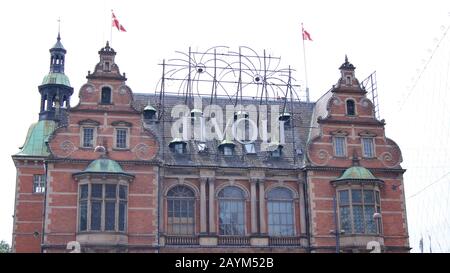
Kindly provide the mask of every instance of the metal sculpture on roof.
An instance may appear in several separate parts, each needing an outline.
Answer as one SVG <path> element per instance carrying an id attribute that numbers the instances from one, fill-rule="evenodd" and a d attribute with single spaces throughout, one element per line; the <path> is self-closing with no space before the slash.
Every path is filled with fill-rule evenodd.
<path id="1" fill-rule="evenodd" d="M 184 97 L 186 104 L 191 104 L 194 96 L 210 96 L 212 104 L 218 96 L 228 98 L 235 106 L 244 98 L 256 100 L 261 104 L 267 104 L 267 100 L 282 99 L 304 100 L 304 96 L 300 96 L 300 85 L 294 84 L 296 80 L 292 75 L 293 70 L 290 66 L 280 69 L 281 58 L 268 55 L 265 50 L 260 54 L 247 46 L 241 46 L 235 51 L 225 46 L 216 46 L 204 51 L 193 51 L 190 47 L 187 53 L 177 51 L 177 57 L 163 61 L 161 65 L 163 70 L 162 76 L 156 87 L 156 92 L 160 92 L 160 98 L 166 93 L 175 93 Z"/>

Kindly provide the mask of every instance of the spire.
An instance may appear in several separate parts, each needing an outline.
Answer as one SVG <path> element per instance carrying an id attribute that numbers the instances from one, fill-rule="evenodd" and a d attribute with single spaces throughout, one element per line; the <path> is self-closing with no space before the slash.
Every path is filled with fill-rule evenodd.
<path id="1" fill-rule="evenodd" d="M 345 55 L 345 62 L 341 65 L 339 69 L 342 70 L 351 70 L 351 71 L 355 70 L 355 66 L 348 61 L 348 57 L 349 56 Z"/>
<path id="2" fill-rule="evenodd" d="M 66 49 L 64 47 L 61 42 L 61 38 L 59 30 L 58 32 L 57 41 L 53 47 L 49 50 L 51 55 L 50 69 L 50 73 L 64 73 L 65 54 L 67 53 Z"/>

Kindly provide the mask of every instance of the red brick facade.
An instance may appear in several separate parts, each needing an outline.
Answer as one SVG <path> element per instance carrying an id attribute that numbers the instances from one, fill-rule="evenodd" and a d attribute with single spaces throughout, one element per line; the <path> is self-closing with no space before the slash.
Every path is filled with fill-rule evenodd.
<path id="1" fill-rule="evenodd" d="M 142 107 L 136 107 L 136 98 L 114 61 L 115 53 L 108 45 L 100 51 L 100 61 L 79 92 L 80 101 L 77 106 L 67 109 L 67 123 L 55 129 L 48 141 L 49 156 L 41 158 L 13 156 L 17 168 L 16 201 L 13 240 L 13 251 L 18 252 L 67 252 L 66 245 L 71 241 L 80 241 L 82 252 L 223 252 L 225 246 L 227 252 L 335 252 L 336 236 L 329 231 L 336 229 L 333 199 L 338 190 L 364 188 L 378 191 L 380 195 L 381 221 L 376 234 L 340 234 L 340 251 L 366 251 L 367 242 L 377 241 L 385 252 L 407 252 L 409 248 L 404 197 L 400 148 L 384 134 L 384 122 L 375 118 L 372 103 L 365 95 L 354 75 L 354 67 L 347 62 L 341 68 L 341 78 L 336 86 L 315 103 L 311 103 L 311 128 L 306 136 L 305 159 L 304 164 L 298 163 L 295 168 L 234 167 L 169 164 L 163 155 L 168 144 L 157 134 L 167 129 L 157 129 L 158 124 L 147 126 L 143 120 Z M 80 231 L 80 213 L 81 183 L 121 183 L 128 186 L 125 232 L 92 232 Z M 169 232 L 169 209 L 168 192 L 180 184 L 193 192 L 193 233 L 188 236 Z M 240 189 L 243 195 L 243 232 L 238 236 L 221 236 L 220 193 L 228 186 Z M 289 236 L 271 236 L 269 225 L 274 221 L 269 212 L 270 194 L 273 189 L 287 189 L 291 193 L 292 221 Z M 93 174 L 86 171 L 92 162 L 102 157 L 96 146 L 105 146 L 107 159 L 115 161 L 131 179 L 122 179 L 122 174 Z M 337 184 L 333 181 L 356 162 L 367 169 L 381 182 L 377 184 L 361 182 Z M 32 177 L 37 174 L 46 174 L 46 194 L 32 193 Z M 83 147 L 83 130 L 85 126 L 94 128 L 94 144 L 87 148 Z M 362 137 L 373 139 L 373 154 L 368 159 L 363 155 Z M 334 136 L 345 137 L 344 156 L 335 156 Z M 127 133 L 126 147 L 117 147 L 117 129 L 124 129 Z M 105 87 L 111 91 L 109 102 L 103 101 L 102 93 Z M 348 99 L 353 100 L 355 113 L 348 115 Z M 85 178 L 76 178 L 85 170 Z M 337 209 L 337 218 L 342 217 Z"/>

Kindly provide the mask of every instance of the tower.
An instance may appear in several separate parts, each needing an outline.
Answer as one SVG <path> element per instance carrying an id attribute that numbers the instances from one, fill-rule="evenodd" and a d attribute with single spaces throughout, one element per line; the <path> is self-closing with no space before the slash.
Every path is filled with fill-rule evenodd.
<path id="1" fill-rule="evenodd" d="M 41 95 L 41 102 L 39 116 L 39 120 L 46 120 L 63 121 L 66 114 L 66 109 L 70 107 L 70 97 L 73 93 L 73 89 L 70 85 L 69 78 L 64 73 L 66 49 L 62 46 L 60 33 L 58 33 L 56 44 L 50 49 L 50 71 L 44 78 L 41 85 L 39 87 L 39 91 Z"/>

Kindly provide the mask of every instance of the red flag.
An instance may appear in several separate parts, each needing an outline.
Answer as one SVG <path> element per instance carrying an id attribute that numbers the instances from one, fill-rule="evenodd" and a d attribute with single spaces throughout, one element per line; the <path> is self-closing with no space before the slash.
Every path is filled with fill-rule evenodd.
<path id="1" fill-rule="evenodd" d="M 302 25 L 302 30 L 303 40 L 306 40 L 313 41 L 309 32 L 306 31 L 303 27 Z"/>
<path id="2" fill-rule="evenodd" d="M 112 26 L 117 28 L 120 32 L 126 32 L 125 28 L 120 24 L 117 18 L 113 12 L 112 10 Z"/>

